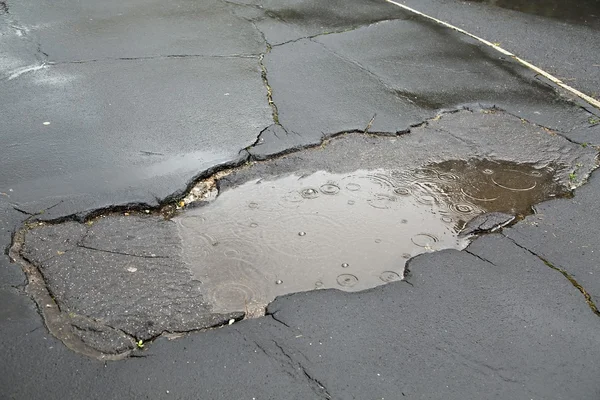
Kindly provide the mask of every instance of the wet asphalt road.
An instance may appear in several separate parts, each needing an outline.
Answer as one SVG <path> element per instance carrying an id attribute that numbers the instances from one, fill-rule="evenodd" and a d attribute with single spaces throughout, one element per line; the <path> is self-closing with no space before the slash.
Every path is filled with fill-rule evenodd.
<path id="1" fill-rule="evenodd" d="M 600 53 L 600 44 L 597 39 L 600 26 L 600 3 L 596 0 L 579 1 L 575 4 L 567 1 L 538 0 L 532 1 L 510 0 L 456 1 L 452 0 L 402 0 L 400 2 L 434 17 L 441 19 L 509 50 L 520 57 L 553 74 L 568 84 L 598 99 L 600 98 L 600 66 L 599 57 L 592 55 Z"/>
<path id="2" fill-rule="evenodd" d="M 383 2 L 354 0 L 330 2 L 250 2 L 117 2 L 105 4 L 73 2 L 48 5 L 29 0 L 0 7 L 1 128 L 0 215 L 2 247 L 9 247 L 12 233 L 27 218 L 50 219 L 84 214 L 99 208 L 132 203 L 153 207 L 175 193 L 182 193 L 194 177 L 208 174 L 217 165 L 258 159 L 319 142 L 325 137 L 353 130 L 395 134 L 433 117 L 441 109 L 456 109 L 465 104 L 497 105 L 511 114 L 556 131 L 575 143 L 598 144 L 599 126 L 590 122 L 599 112 L 560 100 L 552 88 L 524 69 L 456 33 L 443 29 Z M 399 282 L 356 294 L 327 291 L 290 295 L 271 303 L 266 317 L 175 340 L 160 338 L 138 357 L 106 364 L 74 353 L 48 333 L 32 300 L 23 290 L 26 276 L 4 254 L 0 260 L 0 351 L 1 355 L 0 388 L 2 398 L 350 398 L 598 398 L 599 320 L 581 292 L 565 276 L 571 277 L 586 291 L 590 305 L 598 302 L 598 235 L 594 234 L 600 183 L 595 175 L 572 198 L 541 204 L 540 213 L 499 234 L 479 238 L 465 252 L 445 251 L 412 259 L 410 284 Z M 524 23 L 536 23 L 534 32 L 557 32 L 556 21 L 521 15 Z M 597 74 L 576 67 L 582 90 L 593 88 Z M 569 22 L 567 32 L 591 38 L 596 28 Z M 538 50 L 540 66 L 555 59 L 559 73 L 570 58 L 545 56 Z M 582 51 L 577 66 L 593 64 L 595 51 Z M 561 48 L 576 52 L 582 46 L 574 39 Z M 506 15 L 494 8 L 475 8 L 488 15 Z M 547 47 L 521 39 L 523 49 Z M 454 15 L 470 16 L 461 3 Z"/>

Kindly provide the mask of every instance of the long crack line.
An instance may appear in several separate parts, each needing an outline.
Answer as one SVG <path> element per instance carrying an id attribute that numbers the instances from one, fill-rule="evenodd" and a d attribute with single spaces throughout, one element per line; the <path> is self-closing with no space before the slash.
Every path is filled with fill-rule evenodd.
<path id="1" fill-rule="evenodd" d="M 561 273 L 573 286 L 579 290 L 585 299 L 587 304 L 594 314 L 600 317 L 600 312 L 590 295 L 582 285 L 567 271 L 554 265 L 548 260 L 526 247 L 520 244 L 513 239 L 503 234 L 503 236 L 510 240 L 513 243 L 520 248 L 528 252 L 539 259 L 541 261 L 548 267 L 552 269 Z"/>
<path id="2" fill-rule="evenodd" d="M 135 257 L 149 259 L 165 259 L 169 258 L 168 256 L 148 255 L 141 255 L 123 252 L 107 250 L 105 249 L 101 249 L 88 246 L 81 244 L 77 244 L 77 247 L 93 251 L 103 252 L 106 253 L 120 255 Z"/>
<path id="3" fill-rule="evenodd" d="M 264 63 L 264 53 L 259 58 L 259 65 L 261 69 L 261 75 L 262 79 L 267 91 L 267 99 L 268 103 L 272 110 L 272 118 L 275 124 L 280 125 L 278 108 L 273 99 L 273 91 L 271 85 L 269 84 L 266 67 Z"/>
<path id="4" fill-rule="evenodd" d="M 467 249 L 464 249 L 463 251 L 477 258 L 486 263 L 488 263 L 495 266 L 497 264 L 495 264 L 491 261 L 479 255 L 472 252 Z"/>
<path id="5" fill-rule="evenodd" d="M 242 58 L 255 59 L 261 56 L 258 54 L 187 54 L 166 54 L 162 55 L 143 56 L 135 57 L 109 57 L 94 59 L 90 59 L 66 61 L 56 61 L 48 62 L 48 65 L 82 64 L 109 61 L 140 61 L 151 60 L 191 58 Z"/>
<path id="6" fill-rule="evenodd" d="M 284 347 L 280 345 L 277 341 L 272 339 L 272 341 L 279 350 L 284 357 L 288 360 L 289 365 L 302 371 L 304 376 L 310 383 L 313 390 L 317 394 L 324 397 L 326 399 L 332 399 L 332 397 L 322 382 L 312 375 L 300 362 L 296 360 L 286 351 Z"/>
<path id="7" fill-rule="evenodd" d="M 341 34 L 346 33 L 373 26 L 378 24 L 387 22 L 400 20 L 404 20 L 404 18 L 392 18 L 390 19 L 386 19 L 367 24 L 354 26 L 343 29 L 331 31 L 328 31 L 312 35 L 299 37 L 299 38 L 289 40 L 284 42 L 273 44 L 272 47 L 278 47 L 304 40 L 310 40 L 324 36 L 336 34 Z M 282 19 L 277 17 L 278 20 L 284 23 L 288 23 Z M 274 18 L 271 14 L 270 17 Z"/>
<path id="8" fill-rule="evenodd" d="M 279 119 L 279 115 L 278 108 L 273 99 L 273 90 L 269 82 L 268 77 L 268 72 L 266 66 L 264 62 L 264 58 L 266 54 L 270 53 L 272 48 L 271 44 L 267 41 L 266 37 L 263 32 L 259 29 L 254 21 L 251 21 L 253 26 L 260 34 L 266 46 L 265 52 L 260 54 L 258 58 L 259 62 L 259 66 L 261 71 L 261 77 L 265 86 L 267 93 L 267 99 L 268 103 L 272 110 L 272 118 L 275 124 L 281 126 L 285 130 L 281 125 Z"/>
<path id="9" fill-rule="evenodd" d="M 401 92 L 391 86 L 386 82 L 378 75 L 368 69 L 357 61 L 354 60 L 340 54 L 328 47 L 324 44 L 318 41 L 313 40 L 309 39 L 314 43 L 321 45 L 327 51 L 337 58 L 359 69 L 373 78 L 380 84 L 388 91 L 393 94 L 397 97 L 406 101 L 416 106 L 416 103 L 406 95 L 401 94 Z"/>

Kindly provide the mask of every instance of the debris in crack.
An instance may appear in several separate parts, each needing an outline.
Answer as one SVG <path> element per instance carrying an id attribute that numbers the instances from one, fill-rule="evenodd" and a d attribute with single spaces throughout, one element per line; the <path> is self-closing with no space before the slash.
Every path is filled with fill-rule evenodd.
<path id="1" fill-rule="evenodd" d="M 506 226 L 515 220 L 516 216 L 499 212 L 492 212 L 490 213 L 486 213 L 476 217 L 468 222 L 464 228 L 460 231 L 460 236 L 468 236 L 485 233 L 492 233 Z"/>
<path id="2" fill-rule="evenodd" d="M 374 114 L 365 128 L 364 133 L 368 133 L 372 126 L 377 114 Z"/>
<path id="3" fill-rule="evenodd" d="M 177 207 L 181 208 L 192 205 L 193 206 L 200 206 L 205 205 L 215 200 L 218 194 L 217 182 L 228 174 L 231 170 L 225 170 L 215 174 L 208 178 L 200 181 L 194 185 L 187 195 L 181 200 L 177 202 Z"/>
<path id="4" fill-rule="evenodd" d="M 509 236 L 503 235 L 504 237 L 508 239 L 517 246 L 521 248 L 536 257 L 541 261 L 548 267 L 556 271 L 561 273 L 572 285 L 579 290 L 585 299 L 586 303 L 594 314 L 600 316 L 600 311 L 597 306 L 594 302 L 591 296 L 581 284 L 567 271 L 561 268 L 555 266 L 549 261 L 540 255 L 536 253 L 528 248 L 520 244 L 515 240 Z"/>
<path id="5" fill-rule="evenodd" d="M 275 124 L 280 125 L 279 119 L 279 115 L 277 107 L 273 99 L 273 92 L 268 80 L 266 67 L 263 61 L 264 55 L 259 56 L 259 64 L 262 72 L 261 73 L 262 78 L 267 91 L 267 98 L 269 106 L 272 108 L 272 117 Z M 268 52 L 270 48 L 268 48 L 267 51 Z"/>

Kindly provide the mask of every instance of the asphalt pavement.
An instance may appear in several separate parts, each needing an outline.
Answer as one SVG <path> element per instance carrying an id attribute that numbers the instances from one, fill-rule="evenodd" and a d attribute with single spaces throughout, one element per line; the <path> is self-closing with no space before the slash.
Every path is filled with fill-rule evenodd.
<path id="1" fill-rule="evenodd" d="M 99 2 L 68 0 L 55 5 L 29 0 L 0 2 L 0 72 L 1 100 L 0 238 L 5 252 L 0 259 L 0 398 L 10 398 L 394 399 L 398 398 L 457 399 L 473 398 L 584 399 L 600 397 L 598 375 L 600 243 L 596 225 L 600 182 L 594 173 L 600 130 L 600 111 L 485 45 L 382 0 L 293 1 Z M 213 314 L 183 260 L 181 238 L 169 225 L 170 217 L 185 218 L 186 195 L 200 184 L 215 184 L 221 194 L 254 179 L 272 180 L 292 174 L 423 167 L 430 163 L 465 158 L 502 160 L 541 168 L 556 164 L 555 177 L 569 195 L 534 205 L 535 214 L 518 216 L 515 224 L 475 238 L 465 250 L 448 249 L 421 254 L 408 260 L 405 279 L 358 292 L 324 289 L 280 296 L 267 306 L 264 317 L 244 319 L 245 313 Z M 596 20 L 576 15 L 563 20 L 480 4 L 430 0 L 410 5 L 502 45 L 593 96 L 597 96 Z M 116 270 L 121 267 L 153 271 L 136 280 Z"/>

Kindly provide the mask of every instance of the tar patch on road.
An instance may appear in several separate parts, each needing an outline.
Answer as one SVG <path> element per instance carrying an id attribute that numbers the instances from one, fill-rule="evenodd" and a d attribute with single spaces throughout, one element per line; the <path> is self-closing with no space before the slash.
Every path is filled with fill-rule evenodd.
<path id="1" fill-rule="evenodd" d="M 501 212 L 511 216 L 527 214 L 536 203 L 567 193 L 572 186 L 582 183 L 596 165 L 595 150 L 572 143 L 549 130 L 493 109 L 443 114 L 404 135 L 350 133 L 325 141 L 321 145 L 218 174 L 211 182 L 212 201 L 166 218 L 160 214 L 109 214 L 85 222 L 33 223 L 18 234 L 10 254 L 22 264 L 30 279 L 28 289 L 38 303 L 50 331 L 72 349 L 94 357 L 122 357 L 160 334 L 195 331 L 228 324 L 245 316 L 260 315 L 266 304 L 280 294 L 324 288 L 358 291 L 404 278 L 406 260 L 421 253 L 450 248 L 463 248 L 469 241 L 458 235 L 468 221 L 487 212 Z M 483 230 L 492 229 L 506 222 L 505 218 Z"/>

